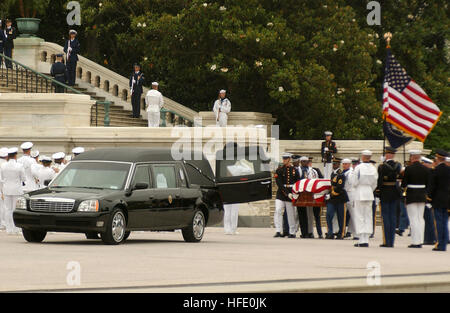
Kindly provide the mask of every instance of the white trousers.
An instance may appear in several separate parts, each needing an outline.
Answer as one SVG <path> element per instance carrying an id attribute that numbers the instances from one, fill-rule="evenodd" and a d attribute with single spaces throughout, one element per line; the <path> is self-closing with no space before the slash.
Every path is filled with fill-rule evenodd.
<path id="1" fill-rule="evenodd" d="M 413 245 L 419 245 L 423 244 L 424 240 L 425 223 L 424 218 L 425 203 L 412 203 L 406 205 L 407 212 L 410 223 L 411 229 L 411 237 Z"/>
<path id="2" fill-rule="evenodd" d="M 4 205 L 4 200 L 1 199 L 1 193 L 0 196 L 0 227 L 5 227 L 4 210 L 5 212 Z"/>
<path id="3" fill-rule="evenodd" d="M 5 211 L 4 213 L 6 232 L 9 233 L 16 233 L 20 231 L 20 229 L 16 227 L 15 226 L 13 219 L 13 213 L 16 207 L 16 202 L 19 196 L 4 196 Z"/>
<path id="4" fill-rule="evenodd" d="M 289 231 L 290 235 L 295 235 L 296 233 L 296 223 L 295 218 L 294 207 L 291 201 L 284 201 L 277 199 L 276 198 L 275 205 L 274 223 L 277 232 L 282 233 L 283 227 L 283 209 L 286 209 L 288 219 L 289 227 Z"/>
<path id="5" fill-rule="evenodd" d="M 308 229 L 308 234 L 314 233 L 314 216 L 313 207 L 307 207 L 307 211 Z"/>
<path id="6" fill-rule="evenodd" d="M 237 230 L 238 222 L 238 213 L 239 205 L 237 204 L 226 204 L 228 205 L 224 205 L 224 230 L 226 234 L 235 234 Z"/>
<path id="7" fill-rule="evenodd" d="M 225 113 L 221 112 L 220 114 L 219 112 L 219 117 L 217 122 L 216 120 L 216 126 L 223 127 L 227 127 L 227 125 L 228 115 Z"/>
<path id="8" fill-rule="evenodd" d="M 147 112 L 148 116 L 148 127 L 159 127 L 160 125 L 160 112 Z"/>
<path id="9" fill-rule="evenodd" d="M 359 238 L 359 243 L 363 244 L 369 242 L 369 238 L 373 231 L 373 221 L 372 206 L 373 200 L 367 201 L 355 201 L 353 210 L 352 210 L 354 218 L 354 223 L 356 234 Z"/>
<path id="10" fill-rule="evenodd" d="M 356 232 L 354 224 L 355 224 L 354 219 L 353 206 L 354 208 L 354 201 L 350 201 L 346 203 L 347 213 L 348 211 L 347 217 L 348 219 L 348 214 L 350 214 L 350 218 L 348 226 L 348 232 L 352 233 L 353 234 Z"/>
<path id="11" fill-rule="evenodd" d="M 330 179 L 331 177 L 331 175 L 333 171 L 332 167 L 332 163 L 325 163 L 324 168 L 324 178 L 326 179 Z"/>

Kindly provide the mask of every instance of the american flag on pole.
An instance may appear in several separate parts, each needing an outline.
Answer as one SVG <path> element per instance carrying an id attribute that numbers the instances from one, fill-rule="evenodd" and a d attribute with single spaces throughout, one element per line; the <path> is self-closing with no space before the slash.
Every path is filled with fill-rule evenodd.
<path id="1" fill-rule="evenodd" d="M 387 121 L 406 133 L 418 139 L 423 142 L 439 120 L 442 113 L 437 105 L 433 103 L 422 88 L 413 80 L 401 66 L 388 49 L 388 54 L 385 72 L 383 100 L 383 114 Z"/>

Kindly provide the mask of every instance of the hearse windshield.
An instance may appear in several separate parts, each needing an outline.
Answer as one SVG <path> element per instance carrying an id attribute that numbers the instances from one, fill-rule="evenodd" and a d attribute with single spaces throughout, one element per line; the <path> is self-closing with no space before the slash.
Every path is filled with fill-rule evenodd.
<path id="1" fill-rule="evenodd" d="M 51 188 L 62 188 L 66 187 L 94 189 L 101 189 L 120 190 L 124 189 L 131 165 L 126 163 L 106 162 L 94 162 L 71 162 L 54 180 L 49 186 Z"/>

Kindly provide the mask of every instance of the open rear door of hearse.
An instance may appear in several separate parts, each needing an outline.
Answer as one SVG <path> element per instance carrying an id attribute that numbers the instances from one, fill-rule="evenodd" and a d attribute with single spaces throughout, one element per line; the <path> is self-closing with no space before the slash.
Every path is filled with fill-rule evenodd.
<path id="1" fill-rule="evenodd" d="M 224 204 L 243 203 L 264 200 L 272 199 L 272 177 L 270 169 L 270 159 L 264 154 L 264 149 L 259 146 L 251 146 L 243 147 L 233 143 L 227 145 L 221 150 L 216 153 L 216 182 Z"/>

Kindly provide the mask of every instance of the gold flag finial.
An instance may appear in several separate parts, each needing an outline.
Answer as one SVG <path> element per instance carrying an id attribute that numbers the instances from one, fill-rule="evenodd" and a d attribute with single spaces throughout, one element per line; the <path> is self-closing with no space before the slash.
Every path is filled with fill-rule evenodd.
<path id="1" fill-rule="evenodd" d="M 388 32 L 384 34 L 384 39 L 386 40 L 387 44 L 387 48 L 390 48 L 390 42 L 393 36 L 391 32 Z"/>

